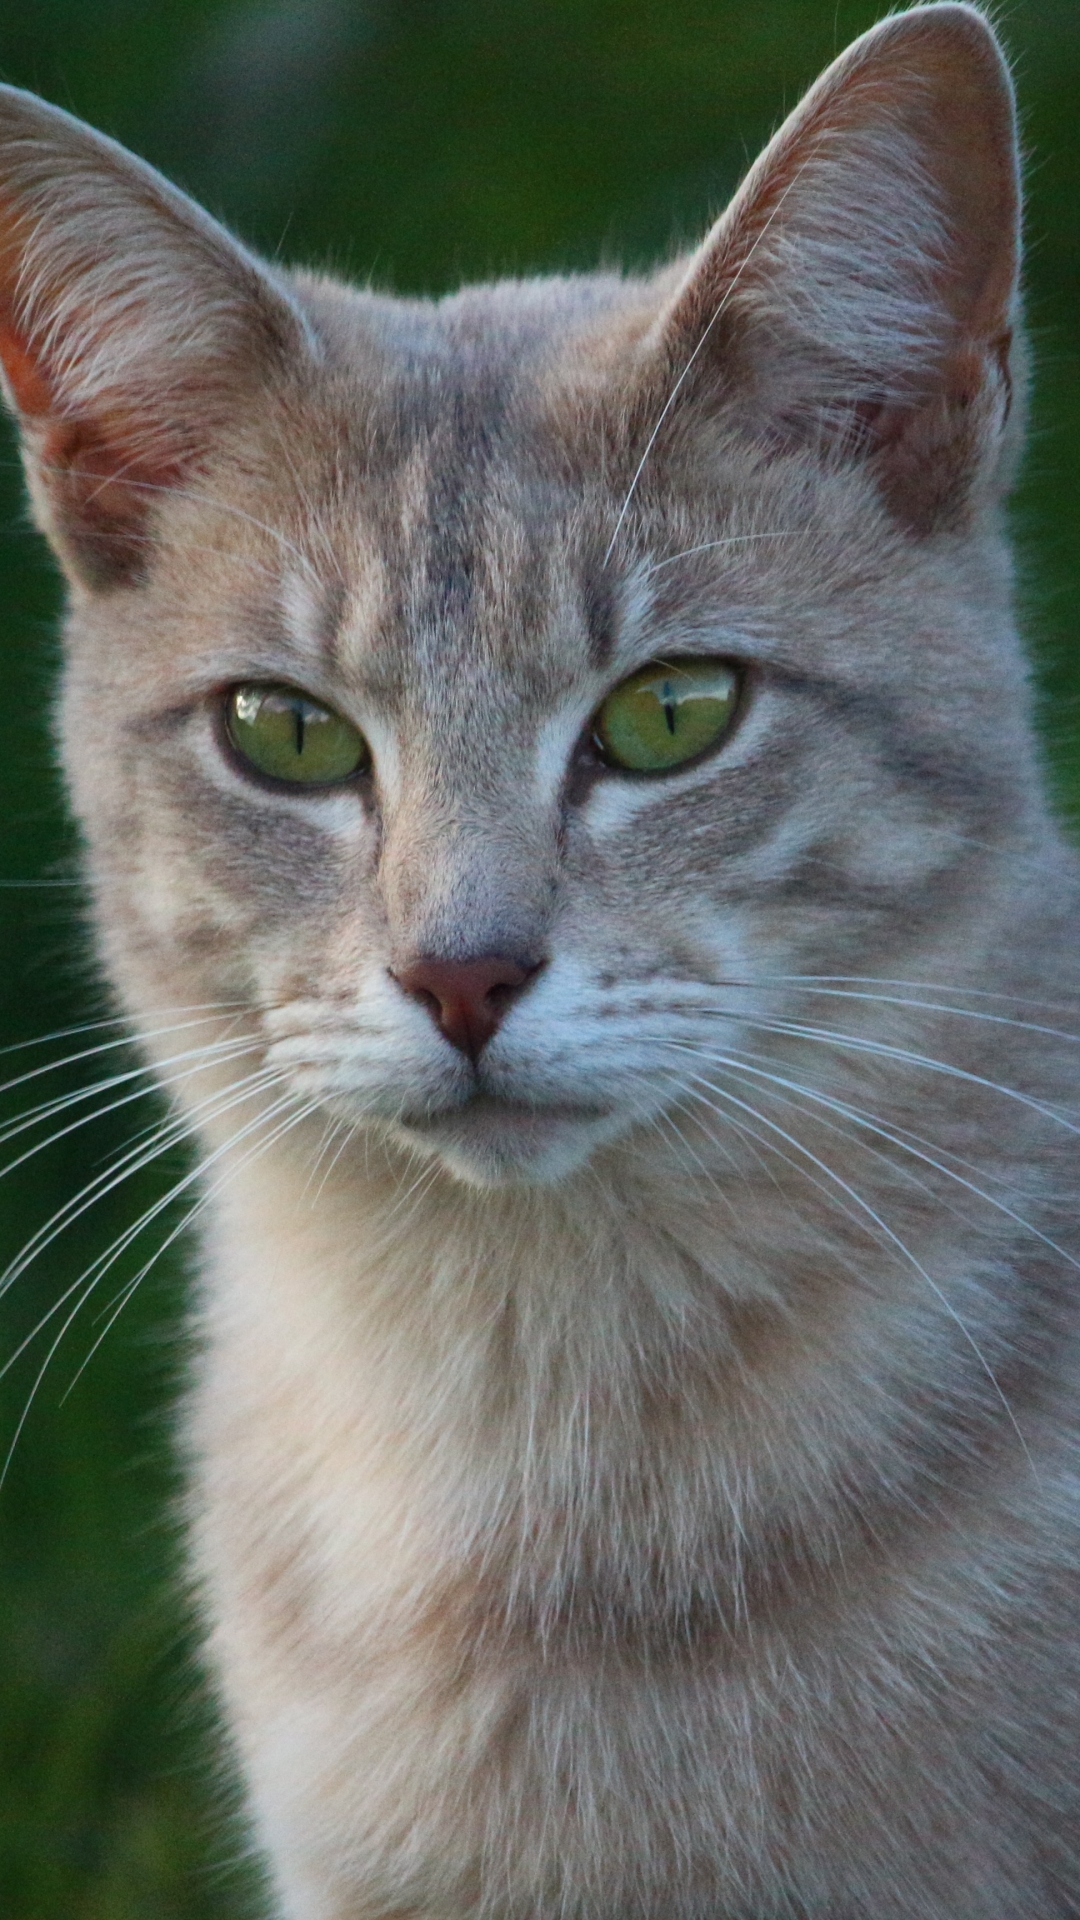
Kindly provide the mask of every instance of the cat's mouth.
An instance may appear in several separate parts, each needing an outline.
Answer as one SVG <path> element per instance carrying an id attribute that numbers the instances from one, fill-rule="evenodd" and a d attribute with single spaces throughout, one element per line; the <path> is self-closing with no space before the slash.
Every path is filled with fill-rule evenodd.
<path id="1" fill-rule="evenodd" d="M 483 1186 L 523 1181 L 529 1184 L 547 1184 L 561 1178 L 583 1163 L 600 1140 L 622 1130 L 623 1121 L 610 1106 L 568 1103 L 528 1104 L 478 1090 L 461 1104 L 440 1110 L 401 1115 L 396 1124 L 410 1143 L 438 1156 L 455 1176 Z"/>

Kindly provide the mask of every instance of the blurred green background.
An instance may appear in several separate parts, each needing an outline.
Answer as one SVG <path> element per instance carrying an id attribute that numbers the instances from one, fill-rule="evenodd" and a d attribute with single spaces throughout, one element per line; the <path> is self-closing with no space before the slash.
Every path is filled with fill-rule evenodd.
<path id="1" fill-rule="evenodd" d="M 442 290 L 463 277 L 649 258 L 698 233 L 783 112 L 829 58 L 883 9 L 865 0 L 460 0 L 24 0 L 0 18 L 0 78 L 34 89 L 101 126 L 171 173 L 261 248 L 408 290 Z M 109 1272 L 53 1353 L 24 1422 L 0 1499 L 0 1915 L 6 1920 L 185 1920 L 258 1913 L 259 1885 L 234 1825 L 177 1578 L 169 1415 L 182 1369 L 183 1262 L 174 1249 L 153 1270 L 95 1352 L 113 1300 L 155 1247 L 151 1233 Z M 1017 69 L 1029 164 L 1029 309 L 1038 375 L 1030 453 L 1015 505 L 1024 604 L 1055 780 L 1065 809 L 1080 803 L 1076 530 L 1080 516 L 1080 5 L 1077 0 L 1017 0 L 996 12 Z M 84 953 L 73 846 L 52 764 L 47 718 L 59 593 L 46 553 L 26 524 L 13 442 L 0 445 L 0 614 L 6 695 L 0 705 L 0 1038 L 9 1074 L 30 1072 L 90 1041 L 27 1043 L 108 1011 Z M 67 1306 L 21 1346 L 84 1270 L 184 1165 L 176 1158 L 128 1181 L 57 1237 L 0 1306 L 0 1458 L 7 1453 Z M 156 1114 L 150 1103 L 127 1106 L 71 1133 L 0 1180 L 0 1266 Z M 81 1069 L 53 1069 L 0 1098 L 0 1122 L 125 1063 L 108 1053 Z M 0 1166 L 63 1123 L 11 1137 Z"/>

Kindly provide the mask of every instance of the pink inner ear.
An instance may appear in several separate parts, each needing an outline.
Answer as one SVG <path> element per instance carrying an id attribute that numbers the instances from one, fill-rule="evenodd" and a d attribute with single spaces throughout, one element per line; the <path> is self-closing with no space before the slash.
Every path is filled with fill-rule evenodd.
<path id="1" fill-rule="evenodd" d="M 57 472 L 67 469 L 73 478 L 92 491 L 92 500 L 101 516 L 139 511 L 138 495 L 143 488 L 155 489 L 178 483 L 194 458 L 194 449 L 178 445 L 154 447 L 148 440 L 144 424 L 141 428 L 114 411 L 94 420 L 58 418 L 48 431 L 38 455 L 43 466 Z"/>
<path id="2" fill-rule="evenodd" d="M 54 405 L 54 397 L 37 361 L 12 327 L 0 324 L 0 359 L 18 409 L 25 417 L 32 418 L 48 413 Z"/>
<path id="3" fill-rule="evenodd" d="M 179 431 L 170 431 L 164 421 L 152 421 L 144 408 L 127 407 L 103 396 L 102 404 L 89 408 L 65 402 L 61 383 L 49 378 L 44 356 L 27 341 L 26 333 L 9 320 L 0 322 L 0 360 L 19 414 L 47 436 L 38 442 L 39 456 L 54 468 L 71 465 L 104 481 L 129 476 L 162 483 L 181 472 L 191 453 Z"/>
<path id="4" fill-rule="evenodd" d="M 207 455 L 242 403 L 251 405 L 265 382 L 310 350 L 302 314 L 269 274 L 203 212 L 139 161 L 45 102 L 0 87 L 0 374 L 21 428 L 35 515 L 72 579 L 93 587 L 137 579 L 148 565 L 164 490 L 175 489 Z"/>
<path id="5" fill-rule="evenodd" d="M 70 558 L 80 560 L 82 573 L 95 584 L 135 577 L 145 561 L 145 530 L 159 490 L 179 484 L 197 455 L 190 426 L 185 432 L 175 420 L 151 418 L 148 410 L 112 396 L 93 409 L 65 407 L 62 393 L 46 373 L 42 355 L 29 346 L 23 332 L 9 320 L 0 323 L 0 359 L 13 399 L 26 428 L 45 496 L 53 503 L 50 516 Z"/>

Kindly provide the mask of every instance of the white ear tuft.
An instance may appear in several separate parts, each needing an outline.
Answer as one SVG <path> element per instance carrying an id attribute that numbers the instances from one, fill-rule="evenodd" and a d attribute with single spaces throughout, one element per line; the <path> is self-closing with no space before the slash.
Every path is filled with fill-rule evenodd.
<path id="1" fill-rule="evenodd" d="M 91 585 L 120 584 L 139 576 L 158 488 L 176 485 L 197 464 L 237 398 L 287 356 L 310 348 L 305 323 L 285 291 L 226 231 L 146 165 L 57 108 L 12 88 L 0 87 L 0 359 L 7 395 L 22 429 L 31 488 L 39 518 L 72 575 Z"/>
<path id="2" fill-rule="evenodd" d="M 1010 393 L 1009 355 L 1017 301 L 1019 188 L 1013 98 L 1007 70 L 990 26 L 975 8 L 948 0 L 892 17 L 854 43 L 815 85 L 769 145 L 694 260 L 662 321 L 662 337 L 671 368 L 722 376 L 727 398 L 752 429 L 785 440 L 809 441 L 834 457 L 856 453 L 875 458 L 882 488 L 901 517 L 923 530 L 966 510 L 976 478 L 996 468 Z"/>

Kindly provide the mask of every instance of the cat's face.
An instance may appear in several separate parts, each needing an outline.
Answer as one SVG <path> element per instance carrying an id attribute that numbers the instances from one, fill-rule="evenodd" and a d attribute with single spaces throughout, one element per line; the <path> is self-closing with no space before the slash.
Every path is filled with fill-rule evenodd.
<path id="1" fill-rule="evenodd" d="M 993 114 L 964 179 L 932 177 L 933 193 L 1001 200 L 998 240 L 954 220 L 954 272 L 942 274 L 937 202 L 900 219 L 870 165 L 885 158 L 917 200 L 939 133 L 918 89 L 910 146 L 850 76 L 835 88 L 828 143 L 807 107 L 802 143 L 788 130 L 694 262 L 645 283 L 600 279 L 478 290 L 437 306 L 401 305 L 307 281 L 250 285 L 234 262 L 228 339 L 157 420 L 112 370 L 90 432 L 51 438 L 35 472 L 40 507 L 76 583 L 63 716 L 66 761 L 87 833 L 110 967 L 138 1015 L 219 1002 L 267 1043 L 267 1063 L 329 1116 L 389 1134 L 473 1183 L 556 1180 L 631 1129 L 703 1123 L 702 1062 L 720 1050 L 768 1048 L 790 975 L 908 972 L 949 941 L 978 939 L 980 873 L 1017 834 L 1028 775 L 1024 699 L 994 521 L 1013 270 L 1010 171 Z M 634 674 L 656 662 L 684 677 L 699 661 L 726 675 L 732 698 L 714 737 L 686 761 L 642 768 L 597 743 L 597 718 Z M 297 775 L 268 778 L 235 719 L 267 697 L 358 742 L 356 767 L 324 784 Z M 14 359 L 8 376 L 33 427 L 53 405 Z M 877 248 L 877 277 L 837 272 L 843 229 L 852 247 Z M 227 273 L 201 226 L 185 234 L 202 274 Z M 108 321 L 108 302 L 75 308 L 74 331 Z M 858 338 L 860 301 L 881 308 Z"/>
<path id="2" fill-rule="evenodd" d="M 988 847 L 1009 831 L 1017 781 L 1009 750 L 1025 700 L 1014 662 L 994 630 L 986 547 L 926 556 L 893 524 L 860 474 L 814 472 L 805 454 L 768 457 L 710 426 L 707 447 L 660 450 L 606 561 L 626 486 L 605 479 L 603 422 L 579 421 L 558 380 L 538 381 L 534 350 L 492 325 L 481 379 L 453 343 L 454 305 L 429 317 L 404 374 L 393 360 L 361 396 L 320 371 L 268 421 L 253 420 L 234 459 L 210 474 L 178 521 L 163 520 L 156 577 L 134 597 L 121 634 L 101 629 L 75 650 L 64 719 L 72 764 L 125 950 L 151 952 L 165 1004 L 239 1000 L 264 1021 L 271 1061 L 334 1116 L 389 1129 L 472 1180 L 557 1178 L 603 1142 L 677 1105 L 702 1119 L 700 1051 L 756 1044 L 738 1016 L 785 1013 L 777 976 L 912 970 L 907 956 L 950 925 Z M 592 722 L 611 692 L 652 661 L 733 663 L 740 681 L 733 719 L 711 746 L 684 765 L 645 773 L 605 761 Z M 225 712 L 233 686 L 297 688 L 359 730 L 370 755 L 357 775 L 326 786 L 266 778 L 230 740 Z M 494 991 L 499 1023 L 476 1055 L 444 1035 L 431 1000 L 402 984 L 427 956 L 457 964 L 501 956 L 530 977 L 515 993 Z M 565 290 L 552 290 L 552 327 L 576 328 Z M 359 305 L 358 336 L 379 321 Z"/>

